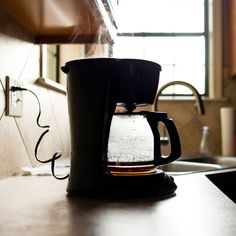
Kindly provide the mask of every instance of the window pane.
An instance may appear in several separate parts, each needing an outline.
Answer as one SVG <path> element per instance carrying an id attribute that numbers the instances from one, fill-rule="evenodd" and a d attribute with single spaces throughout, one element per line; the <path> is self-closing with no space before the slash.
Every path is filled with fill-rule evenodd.
<path id="1" fill-rule="evenodd" d="M 182 80 L 190 83 L 197 88 L 200 93 L 205 93 L 205 40 L 203 36 L 193 36 L 191 37 L 118 37 L 113 48 L 113 56 L 120 58 L 136 58 L 150 60 L 156 62 L 162 66 L 162 71 L 160 77 L 160 86 L 168 82 L 175 80 Z M 190 94 L 192 92 L 182 86 L 177 86 L 165 90 L 165 93 L 183 93 Z"/>
<path id="2" fill-rule="evenodd" d="M 58 80 L 57 72 L 58 70 L 58 50 L 56 45 L 47 45 L 47 78 L 49 78 L 57 82 Z"/>
<path id="3" fill-rule="evenodd" d="M 119 0 L 119 15 L 118 28 L 119 32 L 185 32 L 204 32 L 204 0 Z"/>

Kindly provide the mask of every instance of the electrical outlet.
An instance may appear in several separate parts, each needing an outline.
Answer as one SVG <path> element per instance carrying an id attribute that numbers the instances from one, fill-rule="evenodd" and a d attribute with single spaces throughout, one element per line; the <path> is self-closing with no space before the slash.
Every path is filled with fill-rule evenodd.
<path id="1" fill-rule="evenodd" d="M 23 83 L 21 81 L 12 79 L 11 78 L 7 76 L 6 79 L 6 114 L 7 116 L 18 117 L 22 117 L 23 115 L 23 91 L 12 91 L 12 89 L 11 89 L 13 86 L 18 87 L 23 87 Z"/>

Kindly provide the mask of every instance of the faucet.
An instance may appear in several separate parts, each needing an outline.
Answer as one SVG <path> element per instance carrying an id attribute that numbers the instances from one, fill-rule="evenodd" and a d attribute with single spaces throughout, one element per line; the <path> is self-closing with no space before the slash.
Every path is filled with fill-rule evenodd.
<path id="1" fill-rule="evenodd" d="M 154 107 L 154 111 L 157 111 L 158 101 L 158 99 L 161 94 L 163 90 L 170 86 L 177 85 L 182 85 L 188 88 L 192 91 L 194 96 L 195 96 L 196 101 L 195 106 L 196 104 L 198 112 L 200 115 L 204 115 L 205 114 L 205 110 L 201 96 L 195 87 L 188 83 L 183 81 L 173 81 L 168 83 L 167 83 L 161 87 L 158 91 L 156 95 L 155 100 L 153 107 Z M 169 137 L 168 139 L 167 134 L 165 127 L 164 126 L 163 134 L 164 136 L 160 138 L 161 145 L 165 146 L 168 145 L 169 141 Z"/>
<path id="2" fill-rule="evenodd" d="M 157 111 L 158 99 L 161 94 L 163 90 L 170 86 L 177 85 L 182 85 L 188 88 L 192 91 L 194 96 L 195 96 L 196 101 L 195 106 L 196 104 L 198 112 L 200 115 L 204 115 L 205 114 L 205 110 L 201 96 L 197 90 L 194 86 L 184 81 L 172 81 L 168 83 L 167 83 L 160 88 L 157 93 L 156 96 L 154 104 L 154 111 Z"/>

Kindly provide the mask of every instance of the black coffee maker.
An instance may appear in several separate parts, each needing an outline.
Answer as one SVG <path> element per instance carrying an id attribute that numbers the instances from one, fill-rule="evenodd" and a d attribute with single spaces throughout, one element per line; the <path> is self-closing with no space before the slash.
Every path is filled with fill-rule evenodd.
<path id="1" fill-rule="evenodd" d="M 69 182 L 67 189 L 68 193 L 83 196 L 137 197 L 156 196 L 168 195 L 174 193 L 177 187 L 172 177 L 168 175 L 157 167 L 166 164 L 175 160 L 181 155 L 181 150 L 179 136 L 173 121 L 166 113 L 154 112 L 147 111 L 135 112 L 137 106 L 153 104 L 158 87 L 161 65 L 150 61 L 134 59 L 98 58 L 68 61 L 62 69 L 67 75 L 67 85 L 71 140 L 71 161 Z M 116 160 L 112 154 L 112 143 L 116 145 L 118 150 L 122 149 L 123 145 L 116 139 L 111 140 L 116 130 L 114 123 L 116 117 L 121 117 L 123 121 L 128 119 L 128 128 L 133 120 L 136 121 L 137 116 L 144 123 L 146 122 L 152 134 L 152 141 L 142 143 L 143 148 L 149 157 L 147 160 L 135 160 L 136 151 L 131 161 L 125 159 L 127 154 L 123 151 L 116 154 Z M 167 128 L 170 137 L 171 145 L 171 153 L 166 157 L 161 154 L 160 141 L 160 136 L 157 127 L 159 122 L 164 123 Z M 134 128 L 132 132 L 133 135 L 131 139 L 127 141 L 123 139 L 123 144 L 136 140 L 135 131 L 140 125 L 136 125 L 132 124 Z M 116 112 L 117 106 L 124 106 L 124 112 L 117 114 Z M 135 146 L 126 148 L 130 153 L 130 149 L 136 150 Z M 140 132 L 136 137 L 142 139 L 142 135 Z M 140 147 L 138 142 L 136 148 Z M 154 147 L 148 149 L 146 146 Z"/>

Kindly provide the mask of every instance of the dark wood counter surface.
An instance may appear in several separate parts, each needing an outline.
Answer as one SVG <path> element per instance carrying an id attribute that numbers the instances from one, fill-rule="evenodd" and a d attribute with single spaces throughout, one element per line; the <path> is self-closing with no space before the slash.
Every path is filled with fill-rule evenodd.
<path id="1" fill-rule="evenodd" d="M 13 177 L 0 180 L 0 236 L 7 236 L 17 235 L 26 236 L 32 236 L 77 235 L 82 236 L 86 235 L 91 236 L 123 236 L 176 235 L 193 235 L 236 236 L 236 204 L 226 196 L 203 174 L 189 174 L 191 175 L 176 176 L 175 179 L 178 186 L 175 196 L 165 199 L 157 199 L 153 198 L 143 199 L 117 200 L 75 198 L 67 197 L 66 190 L 67 181 L 59 181 L 50 176 L 44 177 L 24 176 L 26 177 Z"/>

